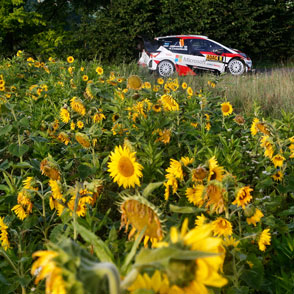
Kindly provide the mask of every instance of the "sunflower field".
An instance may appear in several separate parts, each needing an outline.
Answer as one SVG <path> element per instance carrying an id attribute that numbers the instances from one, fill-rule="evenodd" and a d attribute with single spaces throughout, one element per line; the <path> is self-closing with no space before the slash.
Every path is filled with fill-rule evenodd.
<path id="1" fill-rule="evenodd" d="M 258 108 L 251 115 L 239 113 L 226 98 L 215 94 L 219 82 L 214 76 L 201 88 L 192 87 L 186 77 L 160 78 L 152 76 L 124 73 L 118 68 L 105 67 L 97 61 L 87 62 L 79 61 L 70 56 L 65 60 L 50 59 L 45 62 L 35 60 L 25 52 L 20 51 L 11 59 L 3 59 L 0 64 L 0 279 L 1 293 L 20 293 L 85 294 L 96 293 L 171 294 L 192 293 L 207 294 L 294 293 L 294 114 L 284 114 L 281 119 L 262 118 Z"/>

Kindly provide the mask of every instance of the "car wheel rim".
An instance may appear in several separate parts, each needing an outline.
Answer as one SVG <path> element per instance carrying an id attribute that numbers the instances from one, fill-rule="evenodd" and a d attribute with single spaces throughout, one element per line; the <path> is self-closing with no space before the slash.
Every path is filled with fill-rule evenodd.
<path id="1" fill-rule="evenodd" d="M 234 60 L 232 61 L 231 61 L 229 65 L 229 69 L 231 73 L 231 74 L 235 75 L 239 75 L 243 73 L 244 71 L 244 66 L 242 62 L 238 60 Z"/>
<path id="2" fill-rule="evenodd" d="M 158 70 L 160 75 L 165 77 L 169 76 L 173 74 L 173 65 L 169 62 L 161 62 L 159 66 L 159 69 Z"/>

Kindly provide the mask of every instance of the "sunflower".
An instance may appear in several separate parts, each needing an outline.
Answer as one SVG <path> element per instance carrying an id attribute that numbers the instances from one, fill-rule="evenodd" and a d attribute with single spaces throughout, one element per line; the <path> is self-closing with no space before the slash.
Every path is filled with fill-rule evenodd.
<path id="1" fill-rule="evenodd" d="M 38 284 L 41 279 L 46 279 L 46 293 L 51 293 L 62 294 L 67 293 L 66 285 L 63 279 L 62 272 L 62 268 L 58 267 L 54 259 L 59 256 L 57 252 L 48 250 L 40 251 L 35 252 L 32 256 L 33 258 L 38 257 L 38 259 L 32 264 L 31 274 L 36 277 L 35 284 Z"/>
<path id="2" fill-rule="evenodd" d="M 60 172 L 59 166 L 58 165 L 53 159 L 51 156 L 48 156 L 48 157 L 42 160 L 40 164 L 40 169 L 42 173 L 43 174 L 54 180 L 59 180 L 61 175 Z"/>
<path id="3" fill-rule="evenodd" d="M 78 122 L 77 120 L 77 124 L 76 124 L 79 129 L 82 129 L 84 127 L 84 123 L 83 122 L 79 120 Z"/>
<path id="4" fill-rule="evenodd" d="M 68 123 L 70 120 L 70 114 L 68 110 L 64 108 L 63 107 L 60 111 L 60 116 L 61 120 L 65 123 Z"/>
<path id="5" fill-rule="evenodd" d="M 83 75 L 82 78 L 83 81 L 88 81 L 88 76 L 87 75 Z"/>
<path id="6" fill-rule="evenodd" d="M 283 173 L 279 170 L 280 171 L 276 171 L 272 176 L 272 177 L 274 180 L 279 182 L 282 181 L 283 177 Z"/>
<path id="7" fill-rule="evenodd" d="M 263 230 L 259 237 L 258 242 L 259 250 L 261 251 L 265 251 L 266 247 L 266 245 L 270 245 L 271 238 L 270 229 L 267 229 Z"/>
<path id="8" fill-rule="evenodd" d="M 121 218 L 121 228 L 125 226 L 127 232 L 129 224 L 133 226 L 128 236 L 129 240 L 137 231 L 137 235 L 139 235 L 143 229 L 147 228 L 144 233 L 144 246 L 147 246 L 149 239 L 153 245 L 157 243 L 157 242 L 162 240 L 164 232 L 160 212 L 145 198 L 139 195 L 129 196 L 131 195 L 123 194 L 121 196 L 121 200 L 118 204 L 120 208 Z"/>
<path id="9" fill-rule="evenodd" d="M 142 177 L 142 172 L 143 166 L 136 161 L 136 152 L 131 152 L 128 147 L 124 146 L 125 147 L 116 146 L 114 152 L 111 152 L 110 157 L 110 161 L 108 164 L 108 171 L 110 172 L 110 176 L 112 177 L 114 182 L 117 182 L 119 186 L 123 186 L 124 188 L 133 187 L 136 185 L 140 186 L 139 178 Z"/>
<path id="10" fill-rule="evenodd" d="M 181 157 L 181 162 L 185 165 L 183 166 L 188 166 L 188 165 L 193 163 L 194 162 L 194 158 L 190 158 L 186 156 L 187 157 Z"/>
<path id="11" fill-rule="evenodd" d="M 203 195 L 203 191 L 204 193 L 205 187 L 202 185 L 193 185 L 193 188 L 187 188 L 186 191 L 186 196 L 189 202 L 194 204 L 195 206 L 200 207 L 204 204 Z"/>
<path id="12" fill-rule="evenodd" d="M 204 167 L 200 166 L 198 167 L 197 168 L 192 170 L 192 181 L 197 183 L 198 182 L 202 182 L 206 177 L 208 173 L 208 172 Z"/>
<path id="13" fill-rule="evenodd" d="M 237 124 L 239 125 L 243 125 L 245 122 L 245 121 L 244 117 L 240 115 L 236 115 L 234 119 Z"/>
<path id="14" fill-rule="evenodd" d="M 105 115 L 102 113 L 95 113 L 93 117 L 92 118 L 94 123 L 96 123 L 100 122 L 104 119 L 106 119 Z"/>
<path id="15" fill-rule="evenodd" d="M 187 89 L 187 93 L 190 97 L 191 96 L 193 95 L 193 91 L 191 87 L 188 87 Z"/>
<path id="16" fill-rule="evenodd" d="M 175 99 L 174 100 L 172 96 L 165 94 L 161 96 L 160 101 L 162 103 L 164 111 L 177 111 L 179 110 L 179 106 Z"/>
<path id="17" fill-rule="evenodd" d="M 85 148 L 89 148 L 91 145 L 90 141 L 87 135 L 79 132 L 75 134 L 75 138 L 79 144 L 83 146 Z"/>
<path id="18" fill-rule="evenodd" d="M 209 181 L 213 180 L 222 181 L 223 177 L 224 170 L 223 167 L 219 166 L 217 161 L 214 155 L 213 157 L 208 160 L 209 169 L 208 180 Z"/>
<path id="19" fill-rule="evenodd" d="M 66 145 L 68 145 L 70 143 L 70 139 L 68 135 L 64 132 L 60 132 L 57 138 L 58 140 Z"/>
<path id="20" fill-rule="evenodd" d="M 74 61 L 74 57 L 70 56 L 68 57 L 67 58 L 67 62 L 69 63 L 73 63 Z"/>
<path id="21" fill-rule="evenodd" d="M 28 190 L 32 190 L 37 189 L 33 187 L 33 185 L 35 182 L 33 177 L 27 177 L 26 179 L 22 181 L 23 185 L 23 188 Z"/>
<path id="22" fill-rule="evenodd" d="M 265 123 L 263 122 L 257 122 L 256 125 L 255 125 L 258 130 L 259 131 L 264 134 L 266 135 L 270 135 L 270 133 Z"/>
<path id="23" fill-rule="evenodd" d="M 162 78 L 158 78 L 157 81 L 158 84 L 160 85 L 164 84 L 164 79 Z"/>
<path id="24" fill-rule="evenodd" d="M 157 112 L 161 112 L 161 106 L 158 104 L 154 104 L 152 108 L 153 110 L 153 111 Z"/>
<path id="25" fill-rule="evenodd" d="M 271 159 L 275 166 L 276 167 L 282 167 L 283 165 L 283 163 L 285 159 L 281 154 L 278 154 L 273 157 Z"/>
<path id="26" fill-rule="evenodd" d="M 236 198 L 232 203 L 233 204 L 243 208 L 244 210 L 246 205 L 251 201 L 252 197 L 253 196 L 249 193 L 254 190 L 248 186 L 244 187 L 243 187 L 238 190 Z"/>
<path id="27" fill-rule="evenodd" d="M 180 180 L 183 180 L 183 173 L 182 166 L 181 162 L 174 159 L 171 159 L 170 161 L 170 165 L 166 170 L 167 173 L 170 174 L 171 174 L 176 178 Z"/>
<path id="28" fill-rule="evenodd" d="M 252 224 L 255 226 L 256 226 L 256 223 L 259 222 L 264 215 L 259 209 L 255 209 L 255 211 L 254 215 L 249 218 L 246 218 L 246 220 L 249 225 Z"/>
<path id="29" fill-rule="evenodd" d="M 85 115 L 86 111 L 86 110 L 81 100 L 76 97 L 73 97 L 71 100 L 71 104 L 70 104 L 72 109 L 76 112 L 83 116 Z"/>
<path id="30" fill-rule="evenodd" d="M 102 75 L 104 71 L 102 67 L 98 66 L 96 69 L 96 71 L 98 75 Z"/>
<path id="31" fill-rule="evenodd" d="M 181 86 L 183 87 L 181 88 L 185 90 L 186 89 L 187 89 L 188 86 L 186 82 L 183 82 Z"/>
<path id="32" fill-rule="evenodd" d="M 252 136 L 255 136 L 258 132 L 258 127 L 257 129 L 256 125 L 259 121 L 259 120 L 258 118 L 254 118 L 251 126 L 251 132 Z"/>
<path id="33" fill-rule="evenodd" d="M 225 102 L 221 104 L 221 107 L 222 113 L 225 117 L 226 116 L 230 115 L 233 111 L 233 108 L 231 104 L 229 103 L 231 102 Z"/>
<path id="34" fill-rule="evenodd" d="M 205 224 L 207 220 L 207 219 L 203 213 L 201 213 L 201 215 L 196 217 L 195 222 L 195 226 L 201 226 Z"/>
<path id="35" fill-rule="evenodd" d="M 166 274 L 162 274 L 160 271 L 156 270 L 152 276 L 151 278 L 147 273 L 141 274 L 138 275 L 136 279 L 133 283 L 128 289 L 129 290 L 131 294 L 135 294 L 139 293 L 139 291 L 150 291 L 150 293 L 159 294 L 168 294 L 169 292 L 169 282 L 167 277 Z"/>
<path id="36" fill-rule="evenodd" d="M 221 217 L 220 217 L 213 221 L 212 224 L 214 236 L 223 236 L 227 237 L 231 235 L 232 235 L 232 224 L 227 220 Z"/>
<path id="37" fill-rule="evenodd" d="M 240 242 L 241 241 L 236 240 L 234 237 L 230 236 L 225 238 L 224 237 L 223 244 L 225 247 L 231 247 L 229 246 L 236 247 L 237 247 Z"/>
<path id="38" fill-rule="evenodd" d="M 152 90 L 154 91 L 152 92 L 158 92 L 159 90 L 159 86 L 155 85 L 154 85 Z"/>
<path id="39" fill-rule="evenodd" d="M 171 135 L 171 131 L 167 129 L 163 129 L 165 130 L 159 130 L 159 138 L 157 138 L 155 142 L 163 142 L 164 144 L 168 144 L 170 141 Z"/>
<path id="40" fill-rule="evenodd" d="M 215 212 L 219 214 L 223 212 L 225 208 L 225 202 L 224 195 L 225 189 L 223 189 L 223 187 L 221 183 L 214 181 L 209 183 L 206 187 L 204 194 L 204 200 L 206 203 L 206 208 L 208 208 L 212 213 Z"/>
<path id="41" fill-rule="evenodd" d="M 265 151 L 264 152 L 264 156 L 269 158 L 271 159 L 273 155 L 274 152 L 273 145 L 271 142 L 270 137 L 266 135 L 261 138 L 261 142 L 260 146 L 263 147 L 264 147 Z"/>
<path id="42" fill-rule="evenodd" d="M 139 76 L 135 75 L 133 75 L 129 77 L 127 81 L 127 87 L 130 89 L 136 90 L 140 90 L 142 87 L 142 81 Z"/>
<path id="43" fill-rule="evenodd" d="M 207 294 L 208 290 L 207 287 L 223 287 L 228 281 L 219 273 L 221 272 L 225 256 L 225 251 L 220 238 L 212 236 L 212 226 L 209 224 L 198 226 L 189 231 L 188 230 L 188 219 L 184 220 L 180 233 L 174 226 L 170 229 L 170 242 L 166 244 L 166 242 L 159 243 L 156 247 L 165 247 L 167 246 L 184 250 L 188 250 L 201 252 L 214 255 L 211 256 L 201 257 L 194 259 L 179 259 L 173 258 L 168 263 L 166 271 L 170 286 L 168 293 L 175 293 L 179 294 L 192 293 Z"/>
<path id="44" fill-rule="evenodd" d="M 5 223 L 4 221 L 4 217 L 0 217 L 0 239 L 1 245 L 6 252 L 10 247 L 10 243 L 8 239 L 8 235 L 7 231 L 8 227 Z"/>

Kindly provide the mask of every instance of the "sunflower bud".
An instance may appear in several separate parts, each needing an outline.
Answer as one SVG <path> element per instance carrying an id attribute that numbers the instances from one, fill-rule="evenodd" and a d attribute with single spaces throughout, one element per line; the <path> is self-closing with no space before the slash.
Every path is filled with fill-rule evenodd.
<path id="1" fill-rule="evenodd" d="M 244 211 L 244 215 L 249 218 L 250 217 L 251 217 L 255 214 L 255 210 L 256 210 L 254 206 L 249 206 L 245 208 Z"/>

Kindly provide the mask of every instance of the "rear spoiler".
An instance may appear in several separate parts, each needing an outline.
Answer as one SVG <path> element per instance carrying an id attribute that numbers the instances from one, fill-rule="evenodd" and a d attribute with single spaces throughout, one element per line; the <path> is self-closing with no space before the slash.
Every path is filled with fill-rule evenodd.
<path id="1" fill-rule="evenodd" d="M 164 44 L 163 40 L 152 40 L 146 39 L 142 37 L 140 37 L 140 41 L 139 39 L 137 46 L 137 48 L 141 53 L 144 49 L 145 50 L 147 54 L 154 53 L 152 52 L 157 52 L 157 49 Z"/>

